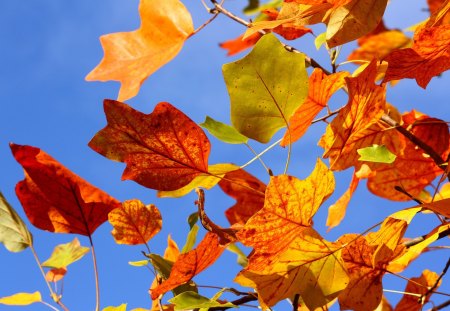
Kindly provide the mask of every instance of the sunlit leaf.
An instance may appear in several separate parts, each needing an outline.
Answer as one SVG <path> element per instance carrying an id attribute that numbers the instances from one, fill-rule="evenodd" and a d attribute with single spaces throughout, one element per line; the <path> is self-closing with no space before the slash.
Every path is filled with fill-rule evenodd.
<path id="1" fill-rule="evenodd" d="M 207 116 L 204 122 L 198 125 L 208 130 L 209 133 L 218 139 L 224 142 L 231 144 L 243 144 L 248 142 L 248 138 L 240 133 L 233 127 L 221 122 L 215 120 L 208 116 Z"/>
<path id="2" fill-rule="evenodd" d="M 186 238 L 186 242 L 181 251 L 181 253 L 185 253 L 191 251 L 193 248 L 196 242 L 197 235 L 199 228 L 199 226 L 195 224 L 194 224 L 190 230 Z"/>
<path id="3" fill-rule="evenodd" d="M 155 205 L 151 204 L 146 206 L 140 200 L 135 199 L 123 202 L 121 206 L 110 212 L 108 218 L 113 227 L 112 234 L 116 243 L 121 244 L 132 245 L 145 244 L 162 229 L 162 219 L 159 211 Z"/>
<path id="4" fill-rule="evenodd" d="M 237 263 L 243 267 L 245 268 L 248 264 L 248 259 L 247 257 L 237 245 L 233 243 L 232 242 L 229 246 L 228 244 L 227 250 L 232 252 L 236 254 L 237 256 Z"/>
<path id="5" fill-rule="evenodd" d="M 128 264 L 132 266 L 139 267 L 147 266 L 150 262 L 150 260 L 142 260 L 138 261 L 129 261 Z"/>
<path id="6" fill-rule="evenodd" d="M 38 228 L 52 232 L 69 233 L 75 233 L 89 236 L 103 223 L 107 220 L 107 216 L 110 211 L 119 206 L 119 202 L 104 192 L 90 184 L 73 173 L 43 151 L 35 147 L 12 144 L 10 146 L 15 159 L 21 164 L 25 171 L 25 179 L 16 185 L 16 193 L 30 222 Z"/>
<path id="7" fill-rule="evenodd" d="M 221 303 L 216 300 L 209 299 L 194 292 L 185 292 L 167 301 L 175 305 L 175 310 L 187 310 L 199 308 L 204 308 L 223 307 L 232 308 L 236 306 L 229 302 L 227 303 Z"/>
<path id="8" fill-rule="evenodd" d="M 274 35 L 268 34 L 258 41 L 252 52 L 242 59 L 223 66 L 223 73 L 231 101 L 231 121 L 234 127 L 242 134 L 263 143 L 267 143 L 280 128 L 287 126 L 287 121 L 307 96 L 308 81 L 303 54 L 293 53 L 287 51 Z"/>
<path id="9" fill-rule="evenodd" d="M 372 145 L 372 146 L 359 149 L 357 151 L 360 156 L 359 161 L 364 161 L 381 163 L 385 163 L 389 164 L 394 162 L 396 158 L 396 155 L 392 153 L 383 145 L 380 146 L 376 144 Z"/>
<path id="10" fill-rule="evenodd" d="M 50 270 L 46 273 L 45 278 L 48 282 L 57 282 L 61 280 L 66 275 L 67 271 L 67 269 L 65 268 L 55 268 Z"/>
<path id="11" fill-rule="evenodd" d="M 428 293 L 428 289 L 435 285 L 439 277 L 438 274 L 429 270 L 425 269 L 420 277 L 416 277 L 412 278 L 408 281 L 407 285 L 404 291 L 405 293 L 402 298 L 396 306 L 394 311 L 419 311 L 423 310 L 423 306 L 428 303 L 433 292 Z M 418 298 L 419 295 L 423 295 L 421 299 Z M 435 290 L 439 287 L 439 283 L 435 289 Z M 418 294 L 416 296 L 410 294 Z"/>
<path id="12" fill-rule="evenodd" d="M 6 305 L 19 306 L 24 306 L 32 304 L 37 302 L 41 302 L 42 298 L 40 292 L 37 291 L 33 293 L 19 293 L 9 296 L 0 298 L 0 304 Z"/>
<path id="13" fill-rule="evenodd" d="M 86 80 L 91 81 L 108 81 L 112 80 L 121 82 L 121 88 L 119 93 L 118 100 L 123 101 L 133 97 L 139 92 L 140 87 L 144 80 L 162 66 L 170 61 L 178 54 L 187 38 L 194 30 L 191 16 L 180 0 L 167 0 L 163 1 L 149 0 L 141 0 L 139 7 L 141 22 L 140 28 L 131 32 L 122 32 L 104 35 L 100 39 L 104 52 L 104 57 L 98 66 L 87 75 Z"/>
<path id="14" fill-rule="evenodd" d="M 121 102 L 110 100 L 104 100 L 104 107 L 108 125 L 96 134 L 89 144 L 92 149 L 112 160 L 124 162 L 128 165 L 123 174 L 122 179 L 131 179 L 148 188 L 168 191 L 178 189 L 188 184 L 197 176 L 203 173 L 208 174 L 208 158 L 210 150 L 210 143 L 202 129 L 184 114 L 168 103 L 159 103 L 151 114 L 144 114 Z"/>
<path id="15" fill-rule="evenodd" d="M 315 46 L 317 50 L 319 50 L 321 46 L 325 44 L 326 42 L 326 32 L 325 32 L 316 36 L 315 40 L 314 41 Z"/>
<path id="16" fill-rule="evenodd" d="M 127 304 L 123 303 L 125 304 L 122 304 L 118 306 L 109 306 L 102 309 L 102 311 L 126 311 L 127 307 Z"/>
<path id="17" fill-rule="evenodd" d="M 17 213 L 7 201 L 0 191 L 0 243 L 4 244 L 7 250 L 11 252 L 18 252 L 22 251 L 28 247 L 33 244 L 33 239 L 31 234 L 23 221 Z"/>
<path id="18" fill-rule="evenodd" d="M 59 245 L 55 247 L 49 259 L 48 259 L 41 264 L 45 267 L 56 268 L 64 268 L 77 261 L 81 259 L 85 254 L 89 252 L 90 248 L 81 246 L 78 238 L 74 238 L 74 240 L 68 243 Z"/>

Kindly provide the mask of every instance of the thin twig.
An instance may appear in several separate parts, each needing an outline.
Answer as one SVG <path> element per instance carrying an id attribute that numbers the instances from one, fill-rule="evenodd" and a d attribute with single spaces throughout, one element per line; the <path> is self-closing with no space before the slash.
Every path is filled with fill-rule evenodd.
<path id="1" fill-rule="evenodd" d="M 270 170 L 266 165 L 262 159 L 263 158 L 259 157 L 258 153 L 247 143 L 245 143 L 245 145 L 255 156 L 256 157 L 257 157 L 264 168 L 269 174 L 270 176 Z"/>
<path id="2" fill-rule="evenodd" d="M 294 311 L 298 311 L 298 308 L 300 296 L 299 294 L 296 294 L 294 297 L 292 304 L 293 308 L 291 309 Z"/>
<path id="3" fill-rule="evenodd" d="M 443 303 L 436 306 L 426 311 L 436 311 L 441 310 L 448 306 L 450 306 L 450 300 L 448 300 Z"/>
<path id="4" fill-rule="evenodd" d="M 426 293 L 421 296 L 421 300 L 429 295 L 436 289 L 440 282 L 442 278 L 447 272 L 450 266 L 450 257 L 449 257 L 445 266 L 443 270 L 436 281 L 432 287 L 428 289 Z"/>
<path id="5" fill-rule="evenodd" d="M 218 12 L 213 15 L 213 16 L 200 26 L 191 33 L 188 37 L 189 38 L 195 35 L 196 34 L 209 24 L 219 15 L 219 12 Z"/>
<path id="6" fill-rule="evenodd" d="M 44 301 L 38 301 L 41 303 L 51 309 L 56 311 L 60 311 L 60 310 L 48 303 Z"/>

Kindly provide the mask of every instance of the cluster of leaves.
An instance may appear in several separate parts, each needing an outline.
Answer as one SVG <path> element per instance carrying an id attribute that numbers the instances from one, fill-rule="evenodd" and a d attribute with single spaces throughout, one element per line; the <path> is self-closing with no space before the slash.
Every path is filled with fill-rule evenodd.
<path id="1" fill-rule="evenodd" d="M 146 205 L 137 199 L 120 202 L 77 176 L 39 148 L 11 144 L 12 154 L 25 171 L 25 178 L 16 185 L 16 193 L 30 222 L 40 230 L 88 236 L 92 248 L 82 247 L 76 238 L 70 243 L 57 246 L 49 259 L 41 264 L 34 250 L 32 236 L 14 209 L 0 196 L 0 241 L 13 253 L 30 247 L 46 279 L 54 304 L 67 311 L 61 295 L 49 285 L 61 281 L 70 265 L 91 250 L 95 259 L 91 236 L 107 220 L 113 227 L 112 235 L 118 244 L 143 245 L 147 247 L 144 260 L 132 264 L 150 266 L 155 272 L 155 280 L 151 286 L 152 310 L 223 310 L 256 300 L 265 311 L 284 299 L 291 299 L 295 310 L 325 310 L 337 300 L 342 310 L 392 310 L 383 296 L 382 278 L 386 273 L 399 274 L 431 244 L 450 233 L 450 195 L 448 183 L 449 132 L 447 122 L 415 111 L 400 114 L 385 98 L 388 82 L 412 77 L 424 89 L 431 79 L 450 68 L 450 0 L 430 1 L 430 17 L 415 27 L 413 40 L 400 31 L 387 29 L 382 20 L 388 0 L 288 0 L 259 5 L 259 1 L 250 1 L 247 11 L 259 12 L 253 23 L 248 23 L 226 10 L 221 2 L 211 1 L 213 18 L 221 13 L 248 27 L 244 35 L 222 44 L 232 55 L 252 46 L 252 51 L 241 59 L 223 66 L 223 74 L 230 98 L 232 126 L 207 117 L 199 126 L 169 102 L 158 103 L 151 114 L 144 114 L 122 102 L 136 95 L 145 79 L 176 56 L 186 40 L 196 32 L 189 12 L 179 0 L 141 0 L 139 10 L 142 22 L 139 30 L 106 35 L 100 38 L 104 51 L 102 62 L 87 76 L 87 80 L 120 81 L 119 101 L 104 100 L 107 125 L 89 141 L 90 148 L 107 158 L 127 164 L 122 177 L 157 191 L 160 197 L 180 197 L 195 190 L 198 195 L 198 212 L 190 218 L 191 236 L 197 235 L 199 219 L 207 233 L 195 249 L 192 238 L 181 251 L 169 235 L 167 250 L 163 256 L 151 253 L 147 242 L 161 230 L 162 216 L 155 204 Z M 222 142 L 230 144 L 248 144 L 250 139 L 268 144 L 278 130 L 286 128 L 284 137 L 270 146 L 289 147 L 300 139 L 311 125 L 332 118 L 318 144 L 324 149 L 323 158 L 329 159 L 329 167 L 319 158 L 309 177 L 303 180 L 287 174 L 289 156 L 284 173 L 276 176 L 267 168 L 271 181 L 266 185 L 239 166 L 229 163 L 209 164 L 210 142 L 202 127 Z M 394 201 L 415 201 L 417 206 L 400 210 L 386 218 L 377 231 L 370 227 L 366 232 L 345 234 L 335 241 L 327 241 L 313 226 L 313 216 L 335 190 L 334 172 L 352 168 L 354 172 L 349 189 L 329 208 L 327 225 L 331 229 L 341 223 L 352 195 L 361 179 L 367 179 L 367 187 L 375 195 Z M 201 296 L 192 279 L 215 262 L 227 248 L 237 252 L 244 267 L 234 281 L 255 291 L 245 292 L 225 288 L 211 298 Z M 442 276 L 425 269 L 421 276 L 409 280 L 404 296 L 394 310 L 420 310 L 439 285 Z M 317 36 L 316 45 L 329 51 L 333 71 L 329 72 L 308 56 L 280 41 L 274 34 L 290 41 L 312 32 L 307 26 L 324 22 L 327 32 Z M 225 212 L 231 228 L 221 228 L 206 216 L 204 191 L 217 185 L 237 202 Z M 441 223 L 419 239 L 408 240 L 403 236 L 414 217 L 425 212 L 436 214 Z M 354 72 L 340 71 L 336 62 L 339 46 L 357 39 L 359 47 L 348 56 L 348 60 L 360 65 Z M 21 305 L 41 302 L 56 310 L 36 292 L 0 298 L 0 304 Z M 348 103 L 332 112 L 328 101 L 339 89 L 348 93 Z M 231 303 L 219 298 L 225 290 L 241 297 Z M 247 257 L 235 246 L 238 242 L 254 249 Z M 162 296 L 170 290 L 176 296 L 163 305 Z M 425 191 L 437 179 L 434 193 Z M 103 310 L 127 310 L 125 305 Z M 309 75 L 306 67 L 314 67 Z"/>

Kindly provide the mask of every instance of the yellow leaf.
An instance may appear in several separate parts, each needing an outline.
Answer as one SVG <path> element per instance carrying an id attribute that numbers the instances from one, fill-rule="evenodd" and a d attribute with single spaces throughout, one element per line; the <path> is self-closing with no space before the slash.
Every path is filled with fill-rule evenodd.
<path id="1" fill-rule="evenodd" d="M 37 302 L 41 302 L 42 298 L 40 293 L 41 292 L 37 291 L 33 293 L 19 293 L 6 297 L 0 298 L 0 304 L 18 306 L 24 306 L 32 304 Z"/>

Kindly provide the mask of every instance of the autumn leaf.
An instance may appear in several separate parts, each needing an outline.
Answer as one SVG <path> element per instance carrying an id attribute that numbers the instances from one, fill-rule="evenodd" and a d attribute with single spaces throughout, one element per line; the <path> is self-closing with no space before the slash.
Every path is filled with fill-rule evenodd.
<path id="1" fill-rule="evenodd" d="M 167 301 L 175 305 L 175 311 L 182 310 L 200 309 L 202 310 L 212 308 L 216 307 L 229 308 L 238 307 L 233 304 L 229 302 L 227 303 L 222 303 L 214 299 L 210 299 L 200 295 L 194 292 L 184 292 Z"/>
<path id="2" fill-rule="evenodd" d="M 86 76 L 87 81 L 120 81 L 121 85 L 118 100 L 123 101 L 134 97 L 139 91 L 140 87 L 144 80 L 165 64 L 172 60 L 180 51 L 185 41 L 194 30 L 191 15 L 180 0 L 167 0 L 163 1 L 149 0 L 141 0 L 139 7 L 141 22 L 140 28 L 131 32 L 122 32 L 105 35 L 100 38 L 104 53 L 104 57 L 98 66 Z"/>
<path id="3" fill-rule="evenodd" d="M 270 265 L 272 259 L 277 257 L 280 253 L 288 248 L 291 242 L 303 231 L 312 226 L 312 218 L 323 202 L 331 195 L 334 190 L 335 184 L 333 173 L 318 158 L 315 168 L 309 177 L 304 180 L 300 180 L 294 177 L 286 175 L 282 175 L 271 177 L 269 184 L 266 189 L 264 207 L 251 217 L 237 234 L 239 241 L 246 245 L 254 248 L 255 252 L 250 258 L 250 266 L 253 260 L 259 261 L 259 257 L 263 257 L 264 265 Z"/>
<path id="4" fill-rule="evenodd" d="M 296 109 L 300 106 L 307 95 L 308 80 L 303 54 L 288 52 L 274 35 L 269 34 L 261 38 L 251 52 L 244 58 L 235 62 L 226 64 L 222 67 L 225 80 L 231 101 L 231 123 L 241 134 L 266 144 L 279 129 L 286 126 L 289 119 Z"/>
<path id="5" fill-rule="evenodd" d="M 208 173 L 208 158 L 210 150 L 210 143 L 201 128 L 180 111 L 168 103 L 159 103 L 151 114 L 144 114 L 123 103 L 112 100 L 104 100 L 104 107 L 108 125 L 94 136 L 89 145 L 92 149 L 108 158 L 116 161 L 125 162 L 127 166 L 121 179 L 131 179 L 146 187 L 158 190 L 170 191 L 178 189 L 188 184 L 198 175 Z"/>
<path id="6" fill-rule="evenodd" d="M 127 307 L 127 304 L 122 304 L 118 306 L 109 306 L 102 309 L 102 311 L 126 311 Z"/>
<path id="7" fill-rule="evenodd" d="M 16 185 L 16 193 L 30 222 L 38 228 L 52 232 L 73 233 L 89 236 L 103 223 L 107 220 L 108 213 L 119 205 L 119 202 L 101 190 L 96 188 L 73 173 L 43 151 L 35 147 L 12 144 L 10 146 L 15 159 L 21 164 L 25 171 L 25 179 Z"/>
<path id="8" fill-rule="evenodd" d="M 236 199 L 236 204 L 226 210 L 225 214 L 230 224 L 245 224 L 251 216 L 252 216 L 264 206 L 264 194 L 267 186 L 258 179 L 244 170 L 242 169 L 237 170 L 227 173 L 219 183 L 220 188 L 228 195 L 235 199 Z"/>
<path id="9" fill-rule="evenodd" d="M 151 290 L 151 295 L 153 300 L 157 299 L 162 294 L 180 285 L 187 283 L 195 276 L 214 263 L 226 248 L 219 244 L 219 240 L 216 234 L 208 232 L 203 239 L 195 249 L 180 255 L 175 262 L 171 270 L 169 278 L 164 281 L 155 288 Z"/>
<path id="10" fill-rule="evenodd" d="M 429 302 L 432 292 L 428 294 L 428 289 L 435 285 L 439 277 L 436 273 L 429 270 L 425 269 L 420 277 L 414 277 L 409 280 L 405 289 L 405 293 L 402 298 L 396 306 L 394 311 L 418 311 L 423 310 L 423 306 Z M 423 295 L 422 299 L 418 299 L 418 296 L 412 294 Z"/>
<path id="11" fill-rule="evenodd" d="M 24 306 L 32 304 L 37 302 L 41 302 L 42 298 L 40 292 L 37 291 L 33 293 L 19 293 L 9 296 L 0 298 L 0 304 L 6 305 L 19 306 Z"/>
<path id="12" fill-rule="evenodd" d="M 55 282 L 55 283 L 61 280 L 66 275 L 67 271 L 67 269 L 65 268 L 53 268 L 55 269 L 51 269 L 46 273 L 45 278 L 48 282 Z"/>
<path id="13" fill-rule="evenodd" d="M 325 149 L 323 156 L 325 158 L 330 158 L 330 167 L 334 170 L 342 170 L 354 165 L 359 167 L 357 150 L 375 144 L 382 145 L 383 131 L 387 126 L 383 125 L 380 120 L 381 116 L 385 113 L 385 87 L 375 85 L 374 82 L 377 72 L 376 62 L 372 61 L 368 67 L 358 76 L 354 78 L 346 78 L 349 91 L 349 101 L 339 113 L 327 127 L 326 132 L 319 141 L 319 145 Z"/>
<path id="14" fill-rule="evenodd" d="M 234 39 L 233 39 L 220 43 L 220 47 L 226 50 L 227 50 L 227 56 L 231 56 L 239 53 L 245 50 L 254 46 L 262 36 L 263 35 L 257 32 L 249 36 L 244 39 L 244 35 L 241 35 Z"/>
<path id="15" fill-rule="evenodd" d="M 387 147 L 383 145 L 380 146 L 376 144 L 373 145 L 368 147 L 362 148 L 357 150 L 357 152 L 360 156 L 359 161 L 374 162 L 381 163 L 385 163 L 389 164 L 394 162 L 396 158 L 395 154 L 391 153 Z"/>
<path id="16" fill-rule="evenodd" d="M 65 268 L 71 264 L 81 259 L 90 250 L 89 247 L 85 247 L 81 246 L 79 241 L 76 237 L 73 241 L 68 243 L 59 245 L 55 247 L 49 259 L 48 259 L 42 263 L 42 266 L 47 267 L 58 269 Z"/>
<path id="17" fill-rule="evenodd" d="M 13 252 L 19 252 L 24 250 L 33 244 L 33 238 L 31 234 L 23 221 L 17 213 L 11 206 L 0 191 L 0 243 L 3 243 L 8 251 Z"/>
<path id="18" fill-rule="evenodd" d="M 262 306 L 272 306 L 282 299 L 290 298 L 299 293 L 303 301 L 310 310 L 314 310 L 327 304 L 335 298 L 347 286 L 348 278 L 341 256 L 341 245 L 324 240 L 320 235 L 311 228 L 307 228 L 297 235 L 286 250 L 282 253 L 277 261 L 263 265 L 250 265 L 239 273 L 235 281 L 241 285 L 255 288 L 258 293 L 258 297 Z"/>
<path id="19" fill-rule="evenodd" d="M 151 204 L 146 206 L 140 201 L 136 199 L 123 202 L 121 206 L 110 213 L 108 217 L 109 221 L 113 226 L 113 231 L 111 232 L 117 244 L 121 244 L 132 245 L 145 244 L 155 235 L 161 230 L 162 224 L 162 219 L 159 211 L 155 205 Z"/>
<path id="20" fill-rule="evenodd" d="M 218 139 L 226 143 L 233 144 L 245 144 L 248 142 L 248 138 L 240 133 L 233 127 L 229 125 L 215 120 L 208 116 L 207 116 L 204 122 L 198 125 L 208 130 L 209 133 Z"/>
<path id="21" fill-rule="evenodd" d="M 347 72 L 341 72 L 329 75 L 326 74 L 320 69 L 316 67 L 309 78 L 309 86 L 308 95 L 304 102 L 295 112 L 289 121 L 289 131 L 286 132 L 280 145 L 285 146 L 298 140 L 304 135 L 314 119 L 321 110 L 326 107 L 328 101 L 336 91 L 345 85 L 345 77 L 349 75 Z"/>

